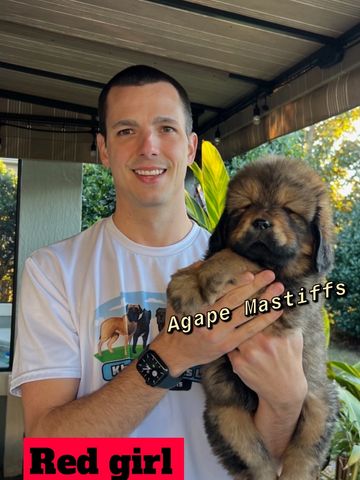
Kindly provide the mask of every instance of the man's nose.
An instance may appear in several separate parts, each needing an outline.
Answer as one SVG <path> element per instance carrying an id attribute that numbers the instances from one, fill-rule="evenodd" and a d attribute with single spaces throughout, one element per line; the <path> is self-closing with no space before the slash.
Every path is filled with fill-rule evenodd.
<path id="1" fill-rule="evenodd" d="M 151 131 L 147 131 L 149 132 L 144 132 L 144 133 L 141 138 L 140 153 L 141 156 L 153 157 L 158 155 L 159 153 L 159 139 L 155 132 Z"/>

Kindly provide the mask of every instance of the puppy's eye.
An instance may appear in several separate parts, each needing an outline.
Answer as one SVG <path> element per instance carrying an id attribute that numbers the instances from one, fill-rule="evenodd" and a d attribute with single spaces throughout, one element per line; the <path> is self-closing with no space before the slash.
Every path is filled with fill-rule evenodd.
<path id="1" fill-rule="evenodd" d="M 237 207 L 237 212 L 241 212 L 242 213 L 246 211 L 251 205 L 250 202 L 249 204 L 245 204 L 239 205 L 238 209 Z"/>
<path id="2" fill-rule="evenodd" d="M 295 211 L 288 207 L 283 207 L 283 209 L 291 218 L 295 220 L 295 219 L 299 220 L 299 219 L 304 222 L 307 223 L 307 220 L 305 216 L 301 213 L 297 211 Z"/>
<path id="3" fill-rule="evenodd" d="M 290 208 L 288 207 L 283 207 L 284 210 L 289 214 L 293 214 L 297 215 L 299 214 Z"/>

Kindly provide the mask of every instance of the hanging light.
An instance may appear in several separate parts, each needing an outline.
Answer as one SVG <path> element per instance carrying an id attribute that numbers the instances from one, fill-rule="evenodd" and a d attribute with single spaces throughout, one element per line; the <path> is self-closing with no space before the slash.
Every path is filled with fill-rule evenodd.
<path id="1" fill-rule="evenodd" d="M 221 142 L 221 135 L 220 131 L 219 126 L 218 126 L 215 132 L 214 141 L 214 143 L 217 147 Z"/>
<path id="2" fill-rule="evenodd" d="M 268 112 L 269 111 L 269 107 L 267 103 L 267 96 L 265 96 L 264 103 L 262 106 L 262 110 L 265 112 Z"/>
<path id="3" fill-rule="evenodd" d="M 256 103 L 254 107 L 253 114 L 253 124 L 255 125 L 259 125 L 261 120 L 260 113 L 260 109 L 257 102 Z"/>

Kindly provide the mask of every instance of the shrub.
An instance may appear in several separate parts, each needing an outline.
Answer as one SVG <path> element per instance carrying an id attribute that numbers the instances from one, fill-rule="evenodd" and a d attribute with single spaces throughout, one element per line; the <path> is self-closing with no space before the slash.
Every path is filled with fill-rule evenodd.
<path id="1" fill-rule="evenodd" d="M 102 165 L 90 164 L 84 164 L 83 169 L 82 211 L 82 230 L 83 230 L 89 227 L 98 220 L 111 215 L 115 209 L 115 191 L 112 176 L 109 170 L 105 169 Z"/>
<path id="2" fill-rule="evenodd" d="M 17 183 L 17 177 L 11 170 L 7 168 L 4 162 L 0 161 L 0 250 L 0 303 L 4 303 L 11 302 L 13 298 L 13 282 L 14 266 L 15 244 L 16 222 Z"/>
<path id="3" fill-rule="evenodd" d="M 346 284 L 348 292 L 346 296 L 340 297 L 333 296 L 329 303 L 335 323 L 335 329 L 341 332 L 360 339 L 360 286 L 359 269 L 360 247 L 360 202 L 356 201 L 351 212 L 341 213 L 341 219 L 340 230 L 338 234 L 336 251 L 335 256 L 335 266 L 329 278 L 336 283 L 341 282 Z"/>

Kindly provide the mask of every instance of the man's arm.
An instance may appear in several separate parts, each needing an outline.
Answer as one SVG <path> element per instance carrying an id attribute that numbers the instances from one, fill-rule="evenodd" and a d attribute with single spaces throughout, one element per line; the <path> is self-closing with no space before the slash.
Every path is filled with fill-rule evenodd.
<path id="1" fill-rule="evenodd" d="M 77 390 L 79 383 L 79 379 L 55 379 L 30 382 L 22 385 L 22 396 L 26 436 L 33 437 L 124 437 L 128 436 L 161 399 L 166 394 L 166 390 L 147 386 L 137 371 L 133 362 L 106 385 L 92 394 L 76 399 Z"/>
<path id="2" fill-rule="evenodd" d="M 62 379 L 28 382 L 22 386 L 22 390 L 26 435 L 40 437 L 93 437 L 102 436 L 111 437 L 128 436 L 163 397 L 167 391 L 160 388 L 149 387 L 137 371 L 134 361 L 116 377 L 96 392 L 76 400 L 79 379 Z M 234 349 L 240 344 L 265 328 L 278 318 L 281 313 L 273 311 L 255 318 L 250 323 L 244 315 L 243 306 L 245 299 L 251 297 L 274 280 L 274 273 L 265 271 L 253 276 L 241 276 L 238 285 L 221 298 L 211 309 L 219 310 L 225 306 L 234 310 L 232 320 L 228 322 L 220 322 L 214 326 L 212 330 L 197 327 L 189 336 L 179 332 L 169 335 L 165 328 L 151 344 L 152 348 L 160 355 L 170 368 L 170 373 L 176 377 L 192 366 L 207 363 Z M 278 284 L 271 284 L 262 297 L 270 299 L 281 292 L 282 286 Z M 173 313 L 169 307 L 168 318 Z"/>

